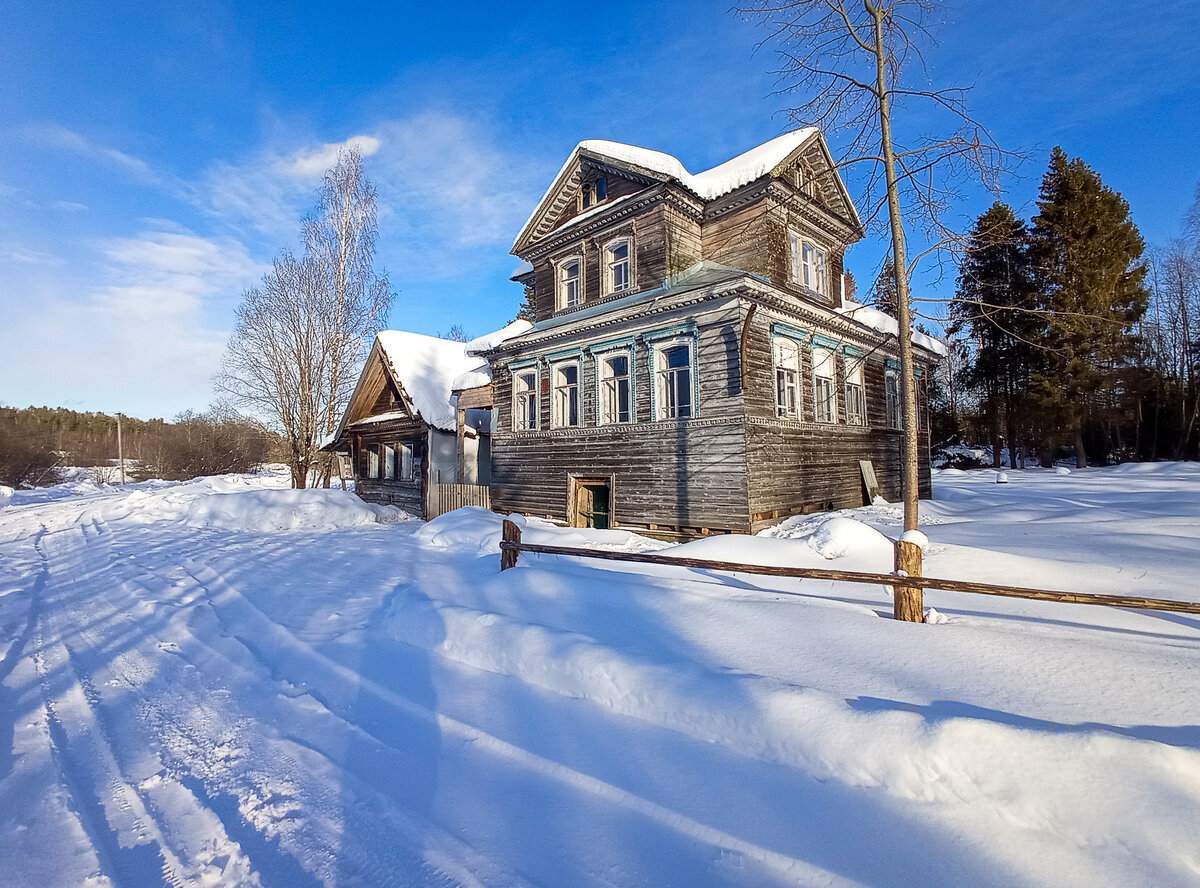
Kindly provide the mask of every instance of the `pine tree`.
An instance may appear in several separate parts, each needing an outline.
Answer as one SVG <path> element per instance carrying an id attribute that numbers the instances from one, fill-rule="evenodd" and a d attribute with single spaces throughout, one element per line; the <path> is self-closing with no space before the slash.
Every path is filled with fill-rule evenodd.
<path id="1" fill-rule="evenodd" d="M 956 299 L 951 308 L 951 332 L 967 331 L 973 348 L 967 383 L 980 391 L 984 417 L 991 432 L 995 467 L 1000 467 L 1002 429 L 1008 439 L 1011 466 L 1015 468 L 1020 432 L 1020 417 L 1031 368 L 1037 356 L 1030 340 L 1034 330 L 1036 302 L 1035 276 L 1031 257 L 1029 233 L 1024 222 L 1005 204 L 998 201 L 978 219 L 970 237 L 959 274 Z"/>
<path id="2" fill-rule="evenodd" d="M 1112 394 L 1117 372 L 1134 343 L 1130 330 L 1146 310 L 1149 295 L 1145 284 L 1144 242 L 1131 218 L 1128 203 L 1116 192 L 1103 184 L 1098 174 L 1079 158 L 1070 159 L 1061 148 L 1055 147 L 1040 189 L 1039 214 L 1033 218 L 1033 248 L 1040 278 L 1040 306 L 1044 311 L 1043 333 L 1047 359 L 1033 376 L 1033 395 L 1056 420 L 1061 430 L 1073 435 L 1078 466 L 1087 467 L 1084 439 L 1085 424 L 1101 415 L 1106 396 Z"/>

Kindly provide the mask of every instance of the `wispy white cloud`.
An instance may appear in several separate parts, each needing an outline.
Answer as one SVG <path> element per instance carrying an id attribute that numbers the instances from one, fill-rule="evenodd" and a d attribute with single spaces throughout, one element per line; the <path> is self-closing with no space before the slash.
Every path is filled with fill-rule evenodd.
<path id="1" fill-rule="evenodd" d="M 205 238 L 191 233 L 152 230 L 130 237 L 96 242 L 100 258 L 94 285 L 80 293 L 61 277 L 35 279 L 22 290 L 38 294 L 36 311 L 15 305 L 0 305 L 0 325 L 6 328 L 5 348 L 0 350 L 0 374 L 17 390 L 46 403 L 79 403 L 93 409 L 117 409 L 138 415 L 171 415 L 188 407 L 203 407 L 212 397 L 210 378 L 218 366 L 232 320 L 231 312 L 239 293 L 259 278 L 266 267 L 254 260 L 242 244 L 229 237 Z"/>
<path id="2" fill-rule="evenodd" d="M 90 139 L 73 130 L 58 124 L 40 124 L 24 127 L 24 133 L 27 138 L 46 147 L 66 151 L 98 160 L 122 169 L 139 178 L 149 181 L 158 181 L 160 177 L 147 162 L 140 158 Z"/>
<path id="3" fill-rule="evenodd" d="M 335 164 L 341 151 L 348 148 L 357 147 L 363 157 L 371 156 L 379 150 L 380 140 L 374 136 L 358 135 L 339 143 L 328 143 L 315 150 L 298 154 L 283 168 L 294 177 L 304 179 L 320 177 Z"/>

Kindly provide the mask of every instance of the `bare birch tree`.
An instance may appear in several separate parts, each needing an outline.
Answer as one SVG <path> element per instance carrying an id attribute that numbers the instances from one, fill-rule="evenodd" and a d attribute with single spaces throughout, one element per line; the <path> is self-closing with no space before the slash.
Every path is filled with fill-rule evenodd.
<path id="1" fill-rule="evenodd" d="M 286 440 L 294 488 L 307 487 L 311 471 L 323 465 L 323 483 L 329 484 L 328 461 L 318 459 L 321 440 L 334 432 L 354 385 L 356 373 L 376 332 L 380 329 L 393 298 L 386 275 L 375 273 L 376 190 L 363 175 L 361 153 L 355 148 L 342 149 L 319 190 L 317 211 L 302 222 L 303 256 L 282 251 L 259 286 L 246 291 L 216 384 L 239 404 L 273 424 Z"/>
<path id="2" fill-rule="evenodd" d="M 774 46 L 783 62 L 778 74 L 781 94 L 801 96 L 803 103 L 787 111 L 797 123 L 819 126 L 839 148 L 839 167 L 864 165 L 862 205 L 867 226 L 886 228 L 896 269 L 895 284 L 902 386 L 903 438 L 902 475 L 905 531 L 917 529 L 919 519 L 917 406 L 912 345 L 912 303 L 909 280 L 919 260 L 961 243 L 962 237 L 946 221 L 946 213 L 966 175 L 977 176 L 990 191 L 998 192 L 998 177 L 1008 156 L 968 114 L 963 88 L 933 89 L 919 82 L 927 75 L 922 52 L 932 43 L 930 18 L 940 4 L 933 0 L 759 0 L 737 11 L 770 29 L 761 45 Z M 915 119 L 929 120 L 932 114 L 937 134 L 911 135 L 900 123 Z M 908 237 L 916 229 L 926 245 L 916 256 L 910 256 Z M 911 107 L 920 101 L 930 106 L 917 114 Z"/>

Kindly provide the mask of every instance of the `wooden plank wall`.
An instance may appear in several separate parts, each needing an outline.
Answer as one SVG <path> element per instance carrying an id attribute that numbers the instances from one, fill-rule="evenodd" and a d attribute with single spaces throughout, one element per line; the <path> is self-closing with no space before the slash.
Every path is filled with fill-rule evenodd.
<path id="1" fill-rule="evenodd" d="M 616 523 L 748 531 L 748 501 L 745 474 L 745 434 L 737 343 L 742 314 L 735 304 L 698 316 L 698 415 L 692 420 L 651 422 L 649 348 L 639 343 L 634 354 L 637 424 L 596 427 L 595 361 L 585 353 L 581 376 L 582 427 L 572 429 L 547 429 L 534 432 L 512 432 L 511 374 L 499 373 L 495 381 L 499 428 L 493 439 L 492 503 L 495 508 L 568 520 L 569 476 L 612 478 L 613 517 Z M 680 320 L 664 317 L 641 329 L 660 329 Z M 549 417 L 550 394 L 540 396 L 541 416 Z M 556 344 L 555 352 L 567 345 Z"/>
<path id="2" fill-rule="evenodd" d="M 870 356 L 864 370 L 864 394 L 867 417 L 865 426 L 848 426 L 844 398 L 844 365 L 839 361 L 835 383 L 838 405 L 838 423 L 815 422 L 811 350 L 806 344 L 800 348 L 801 417 L 797 420 L 776 419 L 769 318 L 761 313 L 753 320 L 747 344 L 747 463 L 751 480 L 750 509 L 756 523 L 788 516 L 816 504 L 827 503 L 838 509 L 863 505 L 862 480 L 857 460 L 872 459 L 883 497 L 891 501 L 900 500 L 901 431 L 887 428 L 883 355 Z M 931 496 L 928 456 L 928 424 L 925 420 L 920 438 L 920 496 Z M 921 412 L 925 416 L 924 386 L 919 386 Z"/>
<path id="3" fill-rule="evenodd" d="M 355 447 L 352 457 L 355 473 L 355 492 L 365 501 L 396 506 L 418 517 L 424 517 L 425 509 L 424 484 L 426 453 L 426 427 L 424 423 L 408 419 L 391 421 L 369 431 L 354 435 Z M 400 442 L 409 443 L 413 449 L 413 481 L 374 479 L 367 478 L 368 464 L 367 447 L 385 444 L 395 445 Z"/>

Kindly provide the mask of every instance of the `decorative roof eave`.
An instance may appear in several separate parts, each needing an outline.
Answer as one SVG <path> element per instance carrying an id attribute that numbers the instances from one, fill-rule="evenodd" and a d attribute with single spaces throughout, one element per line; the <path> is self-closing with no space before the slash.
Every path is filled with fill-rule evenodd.
<path id="1" fill-rule="evenodd" d="M 657 203 L 666 203 L 696 218 L 700 217 L 701 206 L 680 191 L 678 187 L 662 184 L 637 194 L 632 194 L 621 202 L 612 204 L 611 212 L 598 212 L 594 215 L 571 220 L 544 237 L 539 239 L 518 255 L 528 260 L 541 258 L 576 239 L 629 217 L 637 215 Z"/>
<path id="2" fill-rule="evenodd" d="M 332 438 L 321 449 L 331 449 L 341 442 L 348 427 L 363 419 L 352 421 L 349 418 L 357 405 L 372 366 L 372 362 L 378 360 L 384 372 L 385 381 L 390 381 L 396 388 L 400 395 L 402 404 L 412 418 L 420 419 L 419 411 L 417 411 L 410 397 L 398 380 L 395 370 L 385 358 L 385 353 L 376 338 L 361 371 L 354 389 Z"/>
<path id="3" fill-rule="evenodd" d="M 565 325 L 528 338 L 521 337 L 509 340 L 482 356 L 493 362 L 531 347 L 539 347 L 583 333 L 589 333 L 724 298 L 735 297 L 762 305 L 801 323 L 819 324 L 824 330 L 846 338 L 868 350 L 876 349 L 888 341 L 899 344 L 895 334 L 882 332 L 849 316 L 838 313 L 827 307 L 798 300 L 795 296 L 778 291 L 755 276 L 747 274 L 740 278 L 679 294 L 673 299 L 649 302 L 636 311 L 598 316 L 580 325 Z M 941 357 L 913 341 L 914 354 L 926 364 L 936 363 Z"/>
<path id="4" fill-rule="evenodd" d="M 847 246 L 865 237 L 865 233 L 860 224 L 847 219 L 816 203 L 775 181 L 766 185 L 766 193 L 788 209 L 827 231 L 833 231 L 841 235 L 841 242 Z"/>
<path id="5" fill-rule="evenodd" d="M 647 302 L 637 310 L 596 316 L 587 322 L 576 325 L 564 325 L 531 337 L 510 340 L 484 355 L 491 361 L 511 353 L 516 353 L 530 346 L 538 346 L 581 333 L 596 331 L 710 301 L 740 295 L 749 288 L 749 283 L 753 278 L 748 275 L 742 278 L 678 294 L 672 298 Z"/>
<path id="6" fill-rule="evenodd" d="M 865 237 L 865 228 L 847 188 L 838 170 L 838 166 L 832 155 L 822 131 L 816 133 L 817 145 L 825 160 L 832 175 L 835 186 L 844 204 L 848 208 L 851 215 L 850 223 L 859 233 L 860 238 Z"/>
<path id="7" fill-rule="evenodd" d="M 551 231 L 546 229 L 548 220 L 561 211 L 578 194 L 579 184 L 577 169 L 586 160 L 603 167 L 635 181 L 643 181 L 649 185 L 668 181 L 662 175 L 643 168 L 636 164 L 612 159 L 578 145 L 567 160 L 516 238 L 510 252 L 519 256 L 529 247 Z"/>

